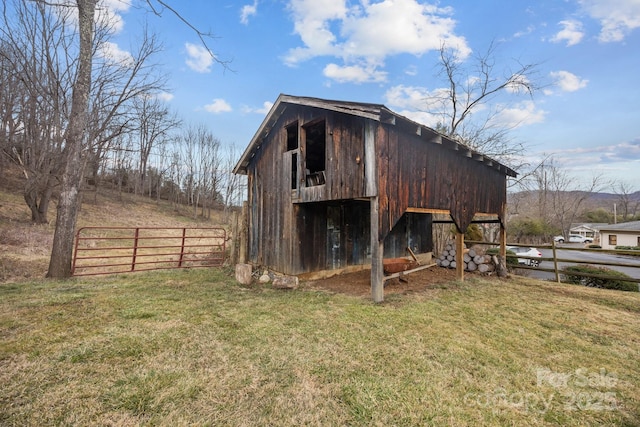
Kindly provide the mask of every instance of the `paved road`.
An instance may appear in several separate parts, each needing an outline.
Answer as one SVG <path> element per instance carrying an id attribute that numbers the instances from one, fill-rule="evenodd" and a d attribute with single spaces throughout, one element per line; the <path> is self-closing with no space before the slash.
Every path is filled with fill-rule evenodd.
<path id="1" fill-rule="evenodd" d="M 620 264 L 627 264 L 635 267 L 602 266 L 625 273 L 631 277 L 640 279 L 640 259 L 636 257 L 585 251 L 578 251 L 562 250 L 563 247 L 579 248 L 583 246 L 579 244 L 566 244 L 556 248 L 556 254 L 559 259 L 567 259 L 585 262 L 606 262 Z M 555 274 L 543 271 L 527 270 L 529 276 L 536 278 L 548 280 L 555 280 Z M 542 261 L 539 268 L 553 269 L 554 266 L 552 261 Z M 539 249 L 542 254 L 543 258 L 551 258 L 553 255 L 551 249 Z M 575 263 L 559 262 L 559 268 L 571 265 Z"/>

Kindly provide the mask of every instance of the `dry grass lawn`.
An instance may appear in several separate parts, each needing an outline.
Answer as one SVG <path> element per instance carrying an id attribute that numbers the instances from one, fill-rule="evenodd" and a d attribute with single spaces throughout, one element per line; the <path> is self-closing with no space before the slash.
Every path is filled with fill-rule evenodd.
<path id="1" fill-rule="evenodd" d="M 640 425 L 640 295 L 565 285 L 547 284 L 519 277 L 508 281 L 472 279 L 462 283 L 441 284 L 420 293 L 391 296 L 383 305 L 373 305 L 367 298 L 323 291 L 304 286 L 297 291 L 282 291 L 260 286 L 240 287 L 226 271 L 203 270 L 162 272 L 54 282 L 31 282 L 0 285 L 0 425 L 227 425 L 231 426 L 350 425 L 474 425 Z"/>

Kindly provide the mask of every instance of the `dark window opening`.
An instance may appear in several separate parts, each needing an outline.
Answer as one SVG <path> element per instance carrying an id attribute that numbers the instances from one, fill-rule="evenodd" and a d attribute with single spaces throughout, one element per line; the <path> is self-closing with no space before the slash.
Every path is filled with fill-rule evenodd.
<path id="1" fill-rule="evenodd" d="M 286 127 L 287 141 L 286 140 L 287 151 L 295 150 L 298 149 L 298 123 L 297 121 L 292 124 Z"/>
<path id="2" fill-rule="evenodd" d="M 291 189 L 297 189 L 297 183 L 298 179 L 297 176 L 297 153 L 292 153 L 291 158 Z"/>
<path id="3" fill-rule="evenodd" d="M 608 237 L 609 245 L 617 245 L 617 235 L 609 235 Z"/>
<path id="4" fill-rule="evenodd" d="M 306 156 L 306 177 L 307 185 L 320 185 L 325 183 L 325 176 L 324 172 L 326 168 L 326 130 L 325 121 L 321 120 L 304 126 L 305 134 Z"/>

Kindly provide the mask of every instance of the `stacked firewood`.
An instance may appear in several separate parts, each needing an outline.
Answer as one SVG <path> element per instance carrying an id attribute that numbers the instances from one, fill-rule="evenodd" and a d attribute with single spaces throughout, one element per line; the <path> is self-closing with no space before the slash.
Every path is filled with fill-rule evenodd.
<path id="1" fill-rule="evenodd" d="M 467 249 L 465 247 L 463 258 L 465 271 L 477 271 L 483 273 L 489 273 L 495 271 L 495 265 L 490 255 L 485 254 L 482 247 L 477 246 Z M 448 268 L 457 268 L 456 251 L 454 244 L 447 244 L 444 249 L 444 250 L 436 260 L 438 266 Z"/>

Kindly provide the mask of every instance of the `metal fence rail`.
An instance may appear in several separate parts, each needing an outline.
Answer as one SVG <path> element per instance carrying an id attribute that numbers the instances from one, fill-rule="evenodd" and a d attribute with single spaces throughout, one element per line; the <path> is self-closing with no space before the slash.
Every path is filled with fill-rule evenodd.
<path id="1" fill-rule="evenodd" d="M 72 276 L 80 276 L 123 273 L 164 269 L 207 267 L 221 266 L 225 262 L 226 246 L 226 232 L 223 228 L 211 227 L 175 227 L 171 228 L 159 227 L 83 227 L 76 232 L 72 272 Z"/>

